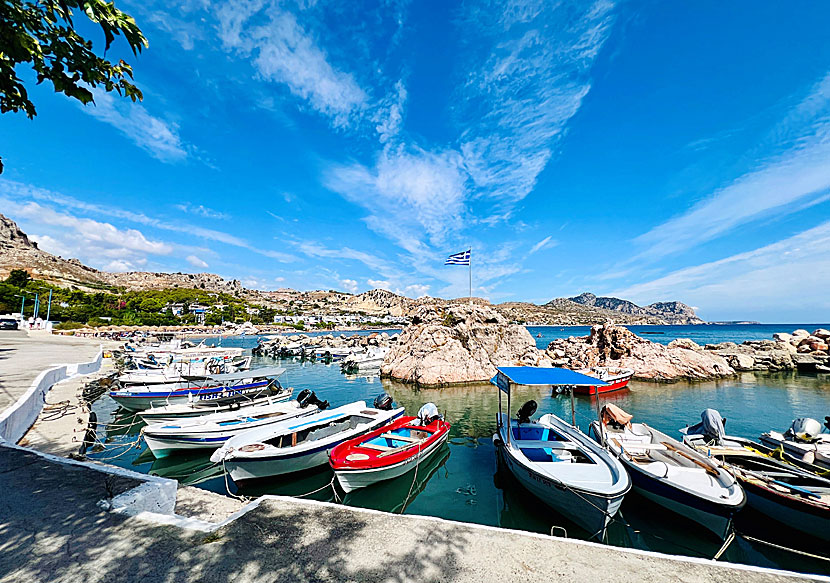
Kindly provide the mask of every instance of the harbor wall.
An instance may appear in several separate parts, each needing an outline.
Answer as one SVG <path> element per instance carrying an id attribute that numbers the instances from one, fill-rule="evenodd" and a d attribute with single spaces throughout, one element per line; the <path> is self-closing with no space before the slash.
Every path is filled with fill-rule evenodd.
<path id="1" fill-rule="evenodd" d="M 46 369 L 38 375 L 29 388 L 16 402 L 0 414 L 0 441 L 16 444 L 25 434 L 28 429 L 33 425 L 43 408 L 46 394 L 52 386 L 71 377 L 89 374 L 100 370 L 103 356 L 103 347 L 91 362 L 63 364 Z"/>

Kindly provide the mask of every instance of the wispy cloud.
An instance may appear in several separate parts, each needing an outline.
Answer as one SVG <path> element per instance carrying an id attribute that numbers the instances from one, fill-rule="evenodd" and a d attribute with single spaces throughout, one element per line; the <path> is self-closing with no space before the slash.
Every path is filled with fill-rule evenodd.
<path id="1" fill-rule="evenodd" d="M 210 267 L 205 261 L 194 255 L 190 255 L 185 258 L 192 266 L 202 269 Z"/>
<path id="2" fill-rule="evenodd" d="M 538 242 L 533 246 L 529 252 L 529 254 L 533 254 L 539 251 L 552 248 L 558 245 L 558 241 L 553 239 L 552 236 L 548 236 Z"/>
<path id="3" fill-rule="evenodd" d="M 350 73 L 339 70 L 330 63 L 325 52 L 315 41 L 313 37 L 298 21 L 296 16 L 278 4 L 266 4 L 262 2 L 233 1 L 224 3 L 218 11 L 221 39 L 225 48 L 236 52 L 243 57 L 250 57 L 263 79 L 283 84 L 296 96 L 306 101 L 315 110 L 331 118 L 335 126 L 344 127 L 366 104 L 368 97 Z"/>
<path id="4" fill-rule="evenodd" d="M 814 86 L 805 99 L 801 101 L 771 133 L 772 147 L 784 152 L 762 160 L 755 169 L 741 176 L 691 207 L 688 211 L 657 226 L 636 238 L 634 242 L 646 248 L 634 260 L 655 260 L 690 248 L 723 235 L 738 226 L 767 217 L 772 213 L 787 214 L 804 208 L 804 204 L 813 204 L 830 189 L 830 73 Z"/>
<path id="5" fill-rule="evenodd" d="M 160 161 L 169 163 L 183 161 L 188 155 L 186 146 L 180 137 L 177 125 L 150 114 L 143 105 L 119 98 L 100 90 L 93 90 L 95 105 L 83 106 L 83 111 L 100 120 L 113 126 L 138 146 Z"/>
<path id="6" fill-rule="evenodd" d="M 773 319 L 785 322 L 789 315 L 803 313 L 804 306 L 808 304 L 817 321 L 830 320 L 830 296 L 826 292 L 830 285 L 830 222 L 826 222 L 818 226 L 772 244 L 715 261 L 677 270 L 662 277 L 609 292 L 614 296 L 627 298 L 643 303 L 672 298 L 700 306 L 713 317 Z"/>
<path id="7" fill-rule="evenodd" d="M 231 218 L 227 214 L 204 206 L 200 204 L 198 205 L 194 205 L 188 202 L 189 203 L 177 204 L 173 206 L 185 213 L 199 216 L 204 218 L 219 219 L 226 219 Z"/>

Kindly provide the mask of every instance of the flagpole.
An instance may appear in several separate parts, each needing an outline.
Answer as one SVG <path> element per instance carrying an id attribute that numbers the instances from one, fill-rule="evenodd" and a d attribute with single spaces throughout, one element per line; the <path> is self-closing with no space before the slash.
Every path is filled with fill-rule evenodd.
<path id="1" fill-rule="evenodd" d="M 472 304 L 472 286 L 471 267 L 472 261 L 471 246 L 468 252 L 469 254 L 469 260 L 468 264 L 469 272 L 469 303 Z"/>

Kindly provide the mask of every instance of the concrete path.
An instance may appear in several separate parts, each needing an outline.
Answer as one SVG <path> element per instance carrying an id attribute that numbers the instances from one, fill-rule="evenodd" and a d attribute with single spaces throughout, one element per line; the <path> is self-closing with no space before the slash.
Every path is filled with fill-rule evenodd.
<path id="1" fill-rule="evenodd" d="M 110 513 L 95 504 L 135 485 L 131 479 L 110 477 L 86 467 L 60 467 L 29 452 L 0 447 L 0 582 L 201 582 L 236 583 L 285 581 L 416 582 L 500 583 L 522 581 L 545 581 L 639 583 L 675 581 L 706 583 L 729 581 L 768 583 L 800 580 L 782 574 L 626 552 L 609 547 L 411 516 L 401 516 L 291 499 L 270 499 L 218 531 L 207 535 Z"/>
<path id="2" fill-rule="evenodd" d="M 21 330 L 15 331 L 0 331 L 0 412 L 13 403 L 28 390 L 31 384 L 40 373 L 52 365 L 90 361 L 96 356 L 102 343 L 99 339 L 77 338 L 66 336 L 53 336 L 45 332 L 28 332 Z"/>

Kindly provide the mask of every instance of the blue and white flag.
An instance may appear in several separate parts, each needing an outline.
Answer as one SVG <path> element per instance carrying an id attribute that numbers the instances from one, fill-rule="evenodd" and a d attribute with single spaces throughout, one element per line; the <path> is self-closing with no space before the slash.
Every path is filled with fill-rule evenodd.
<path id="1" fill-rule="evenodd" d="M 449 256 L 444 265 L 470 265 L 471 250 L 467 250 Z"/>

